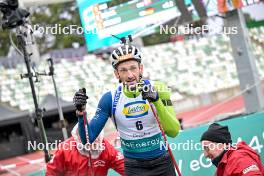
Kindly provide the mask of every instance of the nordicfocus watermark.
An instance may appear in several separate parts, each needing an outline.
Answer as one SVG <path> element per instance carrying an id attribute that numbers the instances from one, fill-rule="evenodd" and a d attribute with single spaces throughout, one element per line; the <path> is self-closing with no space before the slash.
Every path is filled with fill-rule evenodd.
<path id="1" fill-rule="evenodd" d="M 213 150 L 218 149 L 216 150 L 220 150 L 224 148 L 224 150 L 236 150 L 237 148 L 237 147 L 234 143 L 233 145 L 229 144 L 215 143 L 210 143 L 210 144 L 205 146 L 203 145 L 199 142 L 195 142 L 192 140 L 187 140 L 186 142 L 180 143 L 168 143 L 161 141 L 160 144 L 160 149 L 166 148 L 165 149 L 167 150 L 169 146 L 171 150 L 186 151 L 194 151 L 192 150 L 198 151 L 202 151 L 206 149 Z"/>
<path id="2" fill-rule="evenodd" d="M 50 150 L 72 150 L 76 148 L 79 150 L 105 150 L 105 144 L 103 143 L 98 143 L 88 144 L 84 145 L 75 141 L 71 141 L 68 143 L 63 142 L 60 140 L 55 140 L 54 142 L 50 143 L 49 142 L 45 144 L 43 143 L 38 143 L 35 141 L 28 141 L 27 150 L 29 151 L 36 150 L 34 151 L 41 150 L 45 150 L 43 149 Z"/>
<path id="3" fill-rule="evenodd" d="M 135 147 L 142 147 L 148 145 L 158 144 L 160 149 L 161 150 L 166 149 L 167 151 L 169 146 L 171 150 L 176 151 L 174 150 L 183 151 L 195 151 L 212 150 L 216 150 L 214 149 L 220 150 L 224 148 L 226 150 L 237 150 L 237 148 L 236 143 L 232 144 L 210 143 L 209 145 L 203 145 L 199 142 L 195 142 L 192 140 L 188 140 L 184 142 L 178 143 L 170 143 L 162 141 L 157 140 L 153 141 L 148 143 L 150 144 L 144 143 L 146 144 L 138 145 L 139 144 L 134 145 L 130 144 L 130 146 Z M 40 151 L 45 149 L 48 150 L 73 150 L 77 148 L 79 150 L 98 150 L 102 151 L 105 150 L 105 143 L 98 143 L 96 142 L 92 144 L 86 143 L 88 144 L 84 145 L 81 143 L 75 141 L 71 141 L 68 143 L 63 142 L 60 140 L 55 140 L 54 142 L 50 143 L 49 142 L 45 144 L 43 143 L 38 143 L 35 141 L 28 141 L 27 150 L 30 151 L 34 150 L 35 151 L 40 150 Z M 114 142 L 119 144 L 115 147 L 119 149 L 122 145 L 120 144 L 123 143 L 119 140 Z M 125 145 L 124 142 L 123 145 Z"/>
<path id="4" fill-rule="evenodd" d="M 160 25 L 160 29 L 159 33 L 162 34 L 181 35 L 201 35 L 210 33 L 217 34 L 224 34 L 229 35 L 238 34 L 238 30 L 237 27 L 222 27 L 220 28 L 216 26 L 204 25 L 195 27 L 193 24 L 187 24 L 189 25 L 181 26 L 174 26 L 164 25 Z"/>
<path id="5" fill-rule="evenodd" d="M 60 24 L 56 24 L 52 25 L 42 26 L 37 24 L 33 26 L 33 31 L 42 35 L 46 35 L 50 34 L 55 35 L 62 35 L 60 34 L 67 35 L 71 35 L 75 34 L 79 35 L 88 34 L 95 34 L 97 33 L 96 29 L 90 30 L 89 30 L 77 25 L 73 25 L 63 26 Z"/>
<path id="6" fill-rule="evenodd" d="M 126 83 L 125 84 L 125 85 L 128 90 L 133 92 L 134 91 L 138 89 L 142 91 L 143 92 L 147 92 L 152 91 L 150 92 L 156 91 L 160 93 L 163 92 L 167 92 L 171 91 L 171 88 L 166 86 L 161 86 L 153 88 L 155 87 L 153 86 L 152 86 L 149 84 L 150 85 L 140 82 L 138 83 L 137 83 L 134 85 L 130 85 Z"/>

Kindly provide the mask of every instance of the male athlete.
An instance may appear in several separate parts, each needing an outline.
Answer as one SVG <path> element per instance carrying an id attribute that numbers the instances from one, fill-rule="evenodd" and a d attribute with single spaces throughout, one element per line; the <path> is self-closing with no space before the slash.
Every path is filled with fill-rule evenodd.
<path id="1" fill-rule="evenodd" d="M 176 175 L 172 161 L 168 152 L 165 147 L 163 137 L 160 129 L 150 106 L 152 105 L 159 117 L 161 125 L 167 135 L 171 137 L 176 137 L 180 129 L 180 124 L 176 117 L 170 98 L 171 94 L 166 85 L 162 83 L 146 80 L 142 80 L 143 68 L 139 51 L 135 46 L 127 43 L 115 49 L 112 53 L 112 65 L 114 69 L 114 74 L 120 83 L 117 88 L 104 94 L 99 102 L 96 113 L 90 123 L 84 122 L 84 118 L 86 114 L 85 108 L 87 97 L 84 91 L 80 90 L 76 92 L 73 100 L 77 109 L 76 113 L 79 123 L 79 131 L 83 143 L 86 143 L 88 138 L 90 144 L 94 141 L 105 125 L 110 116 L 119 133 L 123 152 L 125 160 L 125 174 L 129 176 L 137 176 L 141 175 L 148 176 L 152 176 L 156 175 L 163 176 L 172 176 Z"/>

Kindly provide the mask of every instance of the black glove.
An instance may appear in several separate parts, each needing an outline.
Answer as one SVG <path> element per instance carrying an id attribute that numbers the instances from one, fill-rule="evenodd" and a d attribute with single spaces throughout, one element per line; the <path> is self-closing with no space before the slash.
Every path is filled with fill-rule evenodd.
<path id="1" fill-rule="evenodd" d="M 139 90 L 142 94 L 142 95 L 143 100 L 147 100 L 146 99 L 150 102 L 154 102 L 158 100 L 159 98 L 158 93 L 154 88 L 154 87 L 149 84 L 150 85 L 143 85 L 143 86 L 139 88 Z"/>
<path id="2" fill-rule="evenodd" d="M 86 105 L 88 97 L 86 94 L 86 89 L 84 88 L 80 89 L 78 89 L 80 90 L 76 92 L 73 99 L 73 102 L 75 106 L 78 111 L 83 111 L 85 105 Z"/>

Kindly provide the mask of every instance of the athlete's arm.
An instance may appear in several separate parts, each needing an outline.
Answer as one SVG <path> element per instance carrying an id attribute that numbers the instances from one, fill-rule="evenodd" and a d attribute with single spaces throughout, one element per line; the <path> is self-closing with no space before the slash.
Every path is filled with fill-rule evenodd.
<path id="1" fill-rule="evenodd" d="M 105 125 L 108 119 L 111 115 L 112 99 L 111 92 L 108 92 L 104 94 L 100 100 L 98 106 L 97 105 L 97 110 L 94 117 L 93 117 L 89 123 L 87 121 L 85 125 L 84 117 L 83 119 L 83 117 L 86 116 L 86 112 L 83 113 L 85 114 L 77 114 L 78 120 L 78 128 L 79 134 L 83 144 L 86 144 L 87 142 L 86 135 L 85 126 L 86 125 L 88 130 L 89 140 L 89 142 L 90 144 L 94 142 L 94 141 L 100 133 Z"/>
<path id="2" fill-rule="evenodd" d="M 161 124 L 166 134 L 171 137 L 176 137 L 179 132 L 180 128 L 180 124 L 177 118 L 176 119 L 176 114 L 174 110 L 173 106 L 170 99 L 171 93 L 167 86 L 164 84 L 160 82 L 154 82 L 154 88 L 158 91 L 159 97 L 158 101 L 154 102 L 153 103 L 157 111 L 158 115 L 160 119 Z"/>

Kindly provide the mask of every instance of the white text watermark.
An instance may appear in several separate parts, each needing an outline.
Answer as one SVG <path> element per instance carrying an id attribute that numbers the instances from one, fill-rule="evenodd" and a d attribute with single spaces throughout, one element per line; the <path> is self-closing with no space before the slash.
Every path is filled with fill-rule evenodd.
<path id="1" fill-rule="evenodd" d="M 231 35 L 239 33 L 237 27 L 222 27 L 222 28 L 210 26 L 211 25 L 206 25 L 198 26 L 196 27 L 191 24 L 187 24 L 189 25 L 181 26 L 174 26 L 164 25 L 160 25 L 160 29 L 159 33 L 162 34 L 181 35 L 202 35 L 210 33 L 217 34 L 222 34 Z"/>

